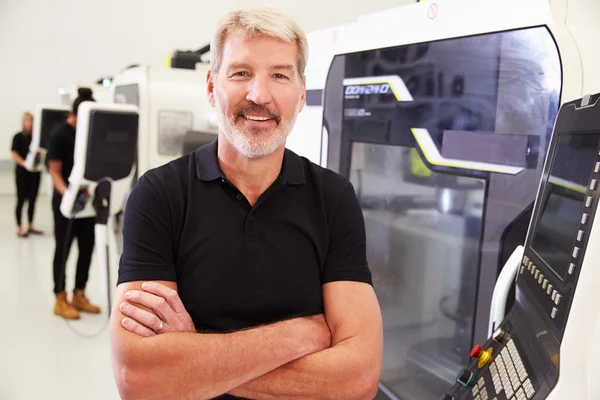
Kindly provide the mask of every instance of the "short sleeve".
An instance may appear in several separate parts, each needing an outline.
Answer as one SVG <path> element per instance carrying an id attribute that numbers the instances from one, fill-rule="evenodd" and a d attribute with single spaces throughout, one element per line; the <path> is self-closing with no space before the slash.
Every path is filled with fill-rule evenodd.
<path id="1" fill-rule="evenodd" d="M 372 285 L 372 279 L 366 256 L 366 236 L 364 218 L 353 186 L 349 183 L 342 195 L 329 226 L 329 247 L 323 274 L 324 283 L 344 280 L 365 282 Z"/>
<path id="2" fill-rule="evenodd" d="M 165 200 L 161 198 L 160 193 L 150 180 L 146 176 L 142 176 L 132 190 L 128 198 L 124 212 L 123 231 L 123 252 L 120 258 L 118 284 L 131 281 L 151 280 L 176 281 L 174 246 L 174 237 L 171 223 Z"/>
<path id="3" fill-rule="evenodd" d="M 20 149 L 20 134 L 15 134 L 12 141 L 11 151 L 16 151 L 17 153 Z"/>
<path id="4" fill-rule="evenodd" d="M 46 157 L 47 160 L 62 161 L 64 160 L 64 147 L 61 143 L 61 136 L 57 133 L 52 134 L 48 145 L 48 149 Z"/>

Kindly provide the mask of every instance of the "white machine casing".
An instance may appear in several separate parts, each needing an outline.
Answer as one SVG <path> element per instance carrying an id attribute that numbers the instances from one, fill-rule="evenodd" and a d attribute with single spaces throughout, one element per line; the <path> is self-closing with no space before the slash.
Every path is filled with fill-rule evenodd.
<path id="1" fill-rule="evenodd" d="M 347 24 L 308 33 L 307 38 L 309 45 L 309 58 L 305 69 L 307 98 L 307 103 L 299 115 L 286 143 L 287 148 L 317 164 L 326 166 L 328 135 L 326 129 L 322 127 L 324 87 L 332 60 L 337 51 L 340 40 L 351 30 L 355 28 L 355 24 Z M 310 98 L 312 92 L 321 97 L 319 104 L 312 104 Z"/>
<path id="2" fill-rule="evenodd" d="M 68 188 L 63 197 L 60 208 L 62 215 L 69 219 L 95 217 L 96 213 L 93 206 L 93 195 L 98 182 L 86 180 L 84 176 L 86 163 L 90 124 L 90 118 L 92 111 L 100 110 L 108 112 L 137 114 L 137 107 L 132 105 L 120 104 L 101 104 L 94 102 L 84 102 L 79 106 L 76 132 L 74 166 L 72 171 L 69 177 Z M 123 209 L 126 197 L 131 188 L 131 180 L 135 170 L 135 165 L 127 178 L 116 181 L 111 180 L 111 197 L 109 215 L 114 216 Z M 79 193 L 82 189 L 87 189 L 89 196 L 84 208 L 80 211 L 76 213 L 73 212 L 75 202 Z"/>
<path id="3" fill-rule="evenodd" d="M 44 104 L 40 104 L 35 107 L 33 122 L 32 133 L 32 138 L 28 153 L 25 162 L 25 168 L 32 172 L 42 172 L 45 168 L 45 162 L 47 151 L 48 149 L 41 147 L 42 114 L 44 110 L 54 110 L 67 112 L 70 110 L 68 106 Z M 39 153 L 39 163 L 35 166 L 35 160 Z"/>
<path id="4" fill-rule="evenodd" d="M 206 77 L 209 64 L 198 64 L 196 70 L 174 69 L 159 67 L 140 66 L 124 70 L 114 78 L 114 102 L 118 104 L 128 103 L 137 105 L 139 112 L 138 170 L 136 175 L 140 176 L 150 169 L 166 164 L 182 155 L 182 140 L 186 132 L 193 130 L 217 134 L 217 123 L 215 111 L 207 100 Z M 124 87 L 137 88 L 130 97 L 121 91 Z"/>

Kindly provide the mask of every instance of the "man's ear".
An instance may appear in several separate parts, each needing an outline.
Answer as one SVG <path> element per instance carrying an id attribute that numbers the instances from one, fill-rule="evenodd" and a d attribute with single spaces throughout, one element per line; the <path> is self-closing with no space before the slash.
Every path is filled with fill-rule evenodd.
<path id="1" fill-rule="evenodd" d="M 303 110 L 303 109 L 306 104 L 306 76 L 304 75 L 302 79 L 302 86 L 301 99 L 301 104 L 299 112 Z"/>
<path id="2" fill-rule="evenodd" d="M 214 86 L 212 70 L 210 67 L 207 72 L 206 79 L 207 94 L 208 100 L 211 105 L 211 106 L 215 107 L 214 96 Z"/>

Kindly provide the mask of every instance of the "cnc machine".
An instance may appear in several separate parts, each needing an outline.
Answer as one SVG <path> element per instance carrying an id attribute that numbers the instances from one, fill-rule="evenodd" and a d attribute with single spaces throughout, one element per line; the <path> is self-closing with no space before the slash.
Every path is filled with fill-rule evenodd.
<path id="1" fill-rule="evenodd" d="M 378 399 L 435 400 L 456 380 L 456 374 L 468 361 L 470 348 L 488 337 L 493 289 L 502 268 L 518 246 L 524 243 L 556 116 L 561 104 L 582 96 L 583 91 L 600 84 L 596 71 L 600 60 L 593 51 L 595 24 L 590 15 L 600 15 L 600 7 L 590 0 L 549 5 L 547 1 L 520 1 L 486 2 L 453 0 L 421 3 L 367 15 L 346 29 L 339 29 L 337 39 L 330 48 L 334 55 L 325 63 L 310 58 L 307 71 L 326 69 L 323 82 L 312 81 L 308 91 L 324 91 L 312 107 L 323 107 L 320 118 L 311 114 L 303 124 L 321 123 L 321 131 L 294 131 L 290 137 L 316 135 L 308 141 L 323 144 L 318 156 L 291 141 L 291 149 L 351 179 L 363 209 L 367 231 L 368 257 L 384 320 L 384 362 Z"/>

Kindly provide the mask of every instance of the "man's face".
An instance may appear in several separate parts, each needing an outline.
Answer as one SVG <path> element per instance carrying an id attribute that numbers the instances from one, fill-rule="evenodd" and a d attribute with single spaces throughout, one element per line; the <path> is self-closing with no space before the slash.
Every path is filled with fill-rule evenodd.
<path id="1" fill-rule="evenodd" d="M 266 156 L 283 146 L 294 125 L 297 115 L 302 109 L 305 103 L 305 81 L 299 77 L 297 62 L 298 51 L 295 43 L 287 43 L 271 37 L 260 37 L 249 40 L 243 33 L 234 31 L 229 34 L 224 45 L 221 64 L 216 76 L 212 76 L 209 70 L 207 81 L 209 100 L 216 109 L 219 120 L 219 127 L 221 131 L 240 153 L 250 158 Z"/>
<path id="2" fill-rule="evenodd" d="M 23 121 L 23 130 L 28 133 L 30 133 L 32 130 L 33 121 L 31 117 L 25 117 Z"/>

